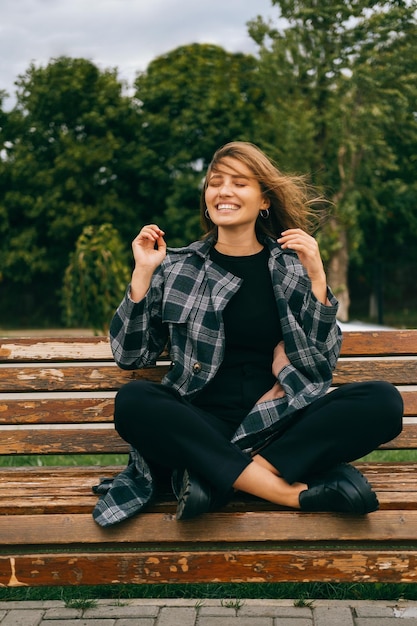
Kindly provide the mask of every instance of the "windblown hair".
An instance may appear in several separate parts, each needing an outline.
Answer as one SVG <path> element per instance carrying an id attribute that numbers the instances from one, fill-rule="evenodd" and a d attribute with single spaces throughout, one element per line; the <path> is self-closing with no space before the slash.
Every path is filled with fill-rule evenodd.
<path id="1" fill-rule="evenodd" d="M 212 235 L 217 236 L 217 228 L 206 215 L 205 193 L 210 175 L 215 171 L 219 171 L 223 160 L 228 157 L 235 159 L 246 165 L 251 171 L 260 185 L 263 197 L 269 199 L 270 203 L 268 219 L 258 217 L 256 224 L 256 232 L 258 237 L 264 235 L 276 238 L 280 237 L 281 232 L 289 228 L 300 228 L 311 234 L 317 226 L 319 212 L 313 209 L 313 205 L 323 203 L 323 198 L 312 196 L 312 189 L 306 182 L 305 177 L 284 174 L 278 168 L 258 147 L 251 143 L 238 141 L 228 143 L 216 151 L 207 171 L 200 202 L 201 222 L 206 237 Z"/>

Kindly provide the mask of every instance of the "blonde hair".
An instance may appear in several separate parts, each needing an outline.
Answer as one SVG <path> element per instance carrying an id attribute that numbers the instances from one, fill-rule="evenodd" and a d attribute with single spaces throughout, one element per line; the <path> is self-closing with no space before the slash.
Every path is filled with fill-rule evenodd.
<path id="1" fill-rule="evenodd" d="M 317 211 L 312 209 L 312 204 L 324 201 L 318 197 L 312 198 L 312 188 L 306 184 L 305 177 L 285 174 L 280 171 L 273 161 L 268 158 L 258 147 L 251 143 L 238 141 L 228 143 L 216 151 L 207 171 L 201 196 L 200 208 L 202 226 L 206 236 L 217 234 L 217 228 L 207 216 L 207 206 L 205 200 L 205 192 L 207 188 L 209 176 L 218 169 L 224 159 L 228 157 L 238 160 L 249 168 L 260 185 L 263 197 L 270 202 L 268 219 L 258 217 L 256 224 L 256 231 L 258 236 L 264 234 L 275 238 L 279 237 L 282 231 L 291 228 L 300 228 L 311 234 L 317 225 L 318 217 Z"/>

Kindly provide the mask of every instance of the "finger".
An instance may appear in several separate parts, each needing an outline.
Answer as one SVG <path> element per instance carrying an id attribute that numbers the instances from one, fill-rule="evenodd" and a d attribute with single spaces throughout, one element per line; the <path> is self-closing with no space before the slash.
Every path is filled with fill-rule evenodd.
<path id="1" fill-rule="evenodd" d="M 158 247 L 159 251 L 161 249 L 166 249 L 166 243 L 163 237 L 161 236 L 159 236 L 156 241 L 156 243 Z"/>
<path id="2" fill-rule="evenodd" d="M 148 240 L 154 243 L 158 240 L 158 238 L 166 234 L 156 225 L 148 225 L 143 227 L 136 239 L 137 241 L 144 240 Z"/>
<path id="3" fill-rule="evenodd" d="M 155 224 L 150 224 L 152 225 L 147 225 L 142 228 L 141 232 L 151 233 L 159 236 L 165 234 L 163 230 L 159 228 L 160 227 Z"/>

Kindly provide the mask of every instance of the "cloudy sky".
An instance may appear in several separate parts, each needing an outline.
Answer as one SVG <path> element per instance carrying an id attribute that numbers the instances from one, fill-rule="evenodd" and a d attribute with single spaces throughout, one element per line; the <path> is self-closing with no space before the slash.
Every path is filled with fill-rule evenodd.
<path id="1" fill-rule="evenodd" d="M 152 59 L 181 45 L 192 43 L 211 43 L 220 45 L 230 52 L 256 52 L 256 48 L 247 32 L 247 21 L 259 15 L 276 18 L 278 11 L 272 4 L 271 0 L 0 0 L 0 89 L 5 89 L 12 97 L 15 90 L 14 79 L 25 72 L 31 62 L 44 66 L 52 59 L 62 55 L 87 58 L 102 68 L 117 67 L 120 76 L 131 84 L 137 72 L 144 70 Z M 5 101 L 6 106 L 12 104 L 13 98 Z"/>

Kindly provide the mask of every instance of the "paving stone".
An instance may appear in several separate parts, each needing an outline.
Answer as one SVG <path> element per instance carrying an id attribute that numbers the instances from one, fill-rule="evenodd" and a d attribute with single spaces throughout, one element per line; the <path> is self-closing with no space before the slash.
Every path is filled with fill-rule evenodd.
<path id="1" fill-rule="evenodd" d="M 40 609 L 33 609 L 29 610 L 19 609 L 12 609 L 11 611 L 7 612 L 7 614 L 2 621 L 1 626 L 38 626 L 40 623 L 44 614 L 44 611 Z"/>
<path id="2" fill-rule="evenodd" d="M 234 608 L 219 605 L 215 605 L 207 606 L 202 605 L 199 611 L 199 617 L 208 616 L 231 617 L 236 617 L 236 609 Z"/>
<path id="3" fill-rule="evenodd" d="M 84 610 L 83 618 L 105 618 L 123 619 L 121 618 L 157 617 L 159 612 L 159 608 L 156 604 L 139 606 L 137 605 L 128 604 L 112 605 L 101 605 Z"/>
<path id="4" fill-rule="evenodd" d="M 342 607 L 338 608 L 334 607 L 313 607 L 314 626 L 356 626 L 353 619 L 352 610 L 348 607 Z"/>
<path id="5" fill-rule="evenodd" d="M 169 607 L 163 607 L 160 611 L 157 623 L 160 626 L 194 626 L 197 616 L 197 612 L 195 608 Z"/>
<path id="6" fill-rule="evenodd" d="M 44 614 L 44 620 L 73 619 L 77 619 L 81 618 L 83 613 L 82 609 L 71 608 L 67 608 L 64 606 L 60 607 L 45 609 Z"/>
<path id="7" fill-rule="evenodd" d="M 279 617 L 309 618 L 312 621 L 312 612 L 310 608 L 304 607 L 297 607 L 281 606 L 267 603 L 264 605 L 247 606 L 244 604 L 238 611 L 238 617 L 248 616 L 252 616 Z"/>
<path id="8" fill-rule="evenodd" d="M 394 617 L 393 608 L 387 606 L 383 606 L 379 604 L 374 604 L 370 603 L 365 605 L 355 606 L 354 611 L 357 617 Z"/>

